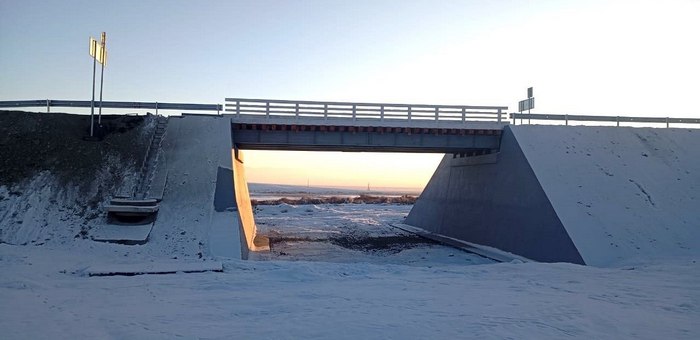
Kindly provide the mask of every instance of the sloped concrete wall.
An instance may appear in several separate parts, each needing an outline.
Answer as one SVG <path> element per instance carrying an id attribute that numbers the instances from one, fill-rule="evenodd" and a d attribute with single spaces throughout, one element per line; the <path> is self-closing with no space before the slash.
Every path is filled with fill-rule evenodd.
<path id="1" fill-rule="evenodd" d="M 237 204 L 238 210 L 239 223 L 241 227 L 240 239 L 243 259 L 247 259 L 249 251 L 255 251 L 256 247 L 254 242 L 256 235 L 256 229 L 248 187 L 245 172 L 243 152 L 237 148 L 233 148 L 233 173 L 235 193 L 235 199 Z"/>
<path id="2" fill-rule="evenodd" d="M 233 179 L 221 174 L 231 174 L 232 160 L 232 149 L 230 119 L 217 116 L 187 115 L 180 118 L 169 118 L 168 129 L 163 141 L 161 162 L 158 167 L 155 177 L 165 183 L 159 212 L 149 242 L 165 243 L 163 249 L 168 249 L 168 244 L 175 246 L 191 246 L 194 253 L 201 252 L 216 256 L 240 258 L 245 254 L 240 241 L 240 222 L 238 211 L 231 205 L 234 200 Z M 208 242 L 192 245 L 191 239 L 206 240 Z"/>
<path id="3" fill-rule="evenodd" d="M 686 256 L 695 257 L 700 255 L 700 130 L 693 129 L 535 126 L 519 126 L 513 130 L 523 152 L 562 223 L 587 264 L 605 266 L 626 263 L 657 261 L 669 257 Z"/>
<path id="4" fill-rule="evenodd" d="M 584 263 L 565 231 L 533 172 L 519 147 L 511 129 L 506 129 L 503 134 L 500 153 L 475 157 L 455 158 L 451 155 L 446 155 L 406 219 L 405 223 L 435 233 L 478 244 L 494 247 L 539 261 L 551 262 L 560 261 Z"/>
<path id="5" fill-rule="evenodd" d="M 697 256 L 700 252 L 700 138 L 698 130 L 598 127 L 509 126 L 504 131 L 500 154 L 471 158 L 453 159 L 451 155 L 445 157 L 407 218 L 405 223 L 436 233 L 479 244 L 491 246 L 539 261 L 562 261 L 602 266 L 653 260 L 676 256 Z"/>

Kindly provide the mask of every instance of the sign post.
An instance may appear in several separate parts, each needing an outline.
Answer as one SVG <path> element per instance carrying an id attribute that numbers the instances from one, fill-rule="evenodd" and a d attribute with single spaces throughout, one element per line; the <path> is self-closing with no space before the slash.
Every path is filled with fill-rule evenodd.
<path id="1" fill-rule="evenodd" d="M 100 92 L 100 96 L 99 100 L 100 104 L 98 114 L 98 125 L 102 126 L 101 125 L 102 100 L 103 89 L 104 71 L 105 66 L 106 62 L 106 33 L 102 31 L 101 38 L 101 46 L 102 44 L 100 59 L 102 60 L 101 65 L 101 75 Z"/>
<path id="2" fill-rule="evenodd" d="M 94 124 L 95 92 L 96 63 L 99 62 L 102 66 L 102 73 L 106 62 L 107 53 L 104 45 L 105 43 L 106 35 L 103 31 L 102 36 L 101 43 L 98 43 L 94 38 L 90 37 L 89 53 L 93 60 L 92 92 L 91 107 L 90 135 L 90 137 L 94 137 Z M 101 78 L 100 99 L 100 113 L 99 122 L 101 122 L 102 94 L 102 80 Z"/>
<path id="3" fill-rule="evenodd" d="M 93 64 L 92 87 L 91 111 L 90 128 L 90 137 L 94 137 L 94 111 L 95 89 L 95 78 L 96 60 L 95 55 L 97 48 L 97 42 L 94 38 L 90 38 L 90 53 L 93 58 Z"/>
<path id="4" fill-rule="evenodd" d="M 527 110 L 529 115 L 530 115 L 530 111 L 533 107 L 534 109 L 534 104 L 533 87 L 529 87 L 527 91 L 528 97 L 528 99 L 520 101 L 519 104 L 519 110 L 522 115 L 523 111 Z M 531 122 L 530 118 L 528 115 L 528 124 L 532 123 Z M 521 119 L 521 125 L 522 123 L 522 117 Z"/>

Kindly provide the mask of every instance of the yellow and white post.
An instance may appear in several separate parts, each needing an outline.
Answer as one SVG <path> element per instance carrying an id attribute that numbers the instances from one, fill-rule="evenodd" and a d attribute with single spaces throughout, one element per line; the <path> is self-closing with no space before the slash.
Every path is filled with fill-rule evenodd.
<path id="1" fill-rule="evenodd" d="M 94 128 L 95 86 L 96 67 L 96 63 L 99 62 L 102 66 L 102 72 L 104 71 L 104 67 L 106 63 L 106 55 L 105 43 L 106 35 L 103 31 L 102 36 L 101 43 L 98 43 L 94 38 L 90 37 L 90 42 L 89 51 L 90 55 L 93 59 L 92 99 L 91 102 L 91 117 L 90 136 L 93 137 L 94 135 Z M 101 122 L 102 94 L 102 80 L 101 78 L 100 101 L 100 113 L 99 122 Z"/>

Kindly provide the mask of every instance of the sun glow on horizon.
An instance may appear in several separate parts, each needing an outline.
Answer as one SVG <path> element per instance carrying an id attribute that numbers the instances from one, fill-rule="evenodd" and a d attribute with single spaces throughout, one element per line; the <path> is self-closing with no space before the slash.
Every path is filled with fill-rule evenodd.
<path id="1" fill-rule="evenodd" d="M 378 187 L 421 189 L 426 185 L 443 156 L 442 154 L 382 153 L 356 152 L 341 152 L 273 151 L 245 150 L 245 160 L 246 174 L 248 182 L 325 187 Z"/>

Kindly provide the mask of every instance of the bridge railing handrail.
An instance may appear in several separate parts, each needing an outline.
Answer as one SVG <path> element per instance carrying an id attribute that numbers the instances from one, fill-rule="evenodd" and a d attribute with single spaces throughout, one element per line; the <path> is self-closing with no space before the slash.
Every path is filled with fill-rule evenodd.
<path id="1" fill-rule="evenodd" d="M 623 116 L 596 116 L 588 115 L 562 114 L 510 113 L 514 125 L 517 119 L 528 120 L 539 120 L 564 121 L 567 126 L 569 121 L 590 122 L 615 122 L 618 127 L 622 122 L 629 123 L 659 123 L 666 124 L 667 128 L 671 124 L 700 124 L 700 118 L 683 118 L 661 117 L 645 117 Z"/>
<path id="2" fill-rule="evenodd" d="M 503 106 L 434 105 L 422 104 L 335 102 L 255 99 L 243 98 L 225 98 L 225 111 L 239 115 L 253 115 L 283 117 L 312 117 L 328 119 L 335 118 L 394 120 L 453 121 L 486 120 L 501 122 L 505 120 L 507 107 Z"/>
<path id="3" fill-rule="evenodd" d="M 119 109 L 139 109 L 170 110 L 214 111 L 220 112 L 224 107 L 220 104 L 206 104 L 184 103 L 152 102 L 105 101 L 104 101 L 102 103 L 102 108 Z M 29 107 L 46 107 L 48 112 L 51 107 L 71 107 L 88 108 L 92 106 L 92 101 L 82 100 L 60 100 L 42 99 L 40 100 L 27 100 L 5 101 L 0 101 L 0 108 Z M 95 107 L 99 107 L 99 102 L 95 102 Z"/>

